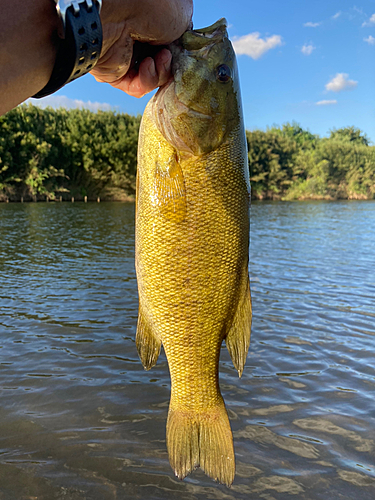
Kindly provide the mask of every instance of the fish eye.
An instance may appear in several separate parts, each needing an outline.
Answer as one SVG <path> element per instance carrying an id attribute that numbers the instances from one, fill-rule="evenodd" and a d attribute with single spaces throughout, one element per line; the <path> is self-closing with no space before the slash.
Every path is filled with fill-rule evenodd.
<path id="1" fill-rule="evenodd" d="M 223 83 L 227 82 L 231 79 L 232 75 L 231 69 L 225 64 L 220 64 L 216 69 L 216 76 L 217 80 Z"/>

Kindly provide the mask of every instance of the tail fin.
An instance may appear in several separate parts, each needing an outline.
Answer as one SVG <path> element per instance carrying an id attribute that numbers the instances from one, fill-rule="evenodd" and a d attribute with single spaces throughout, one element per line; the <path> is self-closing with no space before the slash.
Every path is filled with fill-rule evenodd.
<path id="1" fill-rule="evenodd" d="M 169 410 L 167 425 L 167 442 L 170 464 L 178 478 L 182 479 L 199 466 L 210 477 L 228 486 L 232 484 L 235 473 L 235 463 L 232 434 L 224 403 L 222 400 L 219 405 L 200 413 L 194 413 L 182 410 Z"/>

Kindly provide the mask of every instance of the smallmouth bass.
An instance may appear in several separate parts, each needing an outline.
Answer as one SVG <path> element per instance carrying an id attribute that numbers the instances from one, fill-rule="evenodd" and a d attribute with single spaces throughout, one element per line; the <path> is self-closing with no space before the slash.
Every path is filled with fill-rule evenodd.
<path id="1" fill-rule="evenodd" d="M 187 31 L 180 40 L 171 45 L 173 79 L 160 89 L 147 105 L 142 120 L 139 138 L 136 213 L 136 265 L 139 295 L 139 311 L 136 341 L 138 352 L 145 369 L 149 369 L 156 363 L 162 343 L 167 357 L 171 379 L 171 396 L 167 424 L 167 445 L 171 467 L 181 480 L 199 465 L 209 477 L 229 486 L 234 480 L 235 462 L 231 429 L 219 386 L 218 369 L 221 345 L 224 338 L 235 368 L 241 377 L 249 347 L 251 323 L 251 301 L 248 271 L 250 187 L 247 160 L 247 151 L 235 54 L 227 35 L 225 18 L 207 28 Z"/>

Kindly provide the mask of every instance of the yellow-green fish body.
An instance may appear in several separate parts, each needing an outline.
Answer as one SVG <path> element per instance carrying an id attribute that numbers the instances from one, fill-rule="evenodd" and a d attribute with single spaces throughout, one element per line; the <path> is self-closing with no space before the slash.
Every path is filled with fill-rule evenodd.
<path id="1" fill-rule="evenodd" d="M 147 370 L 156 363 L 162 342 L 168 361 L 172 385 L 167 427 L 167 443 L 171 465 L 178 477 L 182 478 L 199 465 L 210 477 L 228 485 L 233 481 L 235 468 L 232 435 L 218 381 L 218 368 L 221 344 L 225 340 L 234 364 L 241 376 L 250 340 L 251 306 L 248 272 L 249 221 L 250 186 L 248 178 L 247 155 L 235 57 L 226 32 L 225 20 L 221 20 L 205 30 L 186 32 L 178 44 L 172 47 L 174 80 L 159 91 L 149 103 L 144 113 L 139 138 L 136 231 L 136 263 L 139 293 L 139 314 L 136 343 L 140 357 Z"/>

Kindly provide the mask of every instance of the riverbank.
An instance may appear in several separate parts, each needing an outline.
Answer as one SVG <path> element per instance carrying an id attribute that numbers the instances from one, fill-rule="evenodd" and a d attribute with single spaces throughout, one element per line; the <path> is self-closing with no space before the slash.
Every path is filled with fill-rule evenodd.
<path id="1" fill-rule="evenodd" d="M 124 195 L 117 198 L 115 197 L 102 197 L 100 196 L 87 198 L 83 197 L 57 197 L 53 199 L 46 197 L 39 197 L 33 198 L 29 197 L 25 198 L 20 198 L 14 197 L 8 198 L 0 193 L 0 203 L 78 203 L 89 203 L 112 202 L 122 203 L 135 202 L 135 195 Z M 252 201 L 279 201 L 283 202 L 292 201 L 345 201 L 370 201 L 375 200 L 374 195 L 370 196 L 367 196 L 355 193 L 347 197 L 343 196 L 339 193 L 337 195 L 315 196 L 302 196 L 298 198 L 285 196 L 283 197 L 272 194 L 252 196 Z"/>
<path id="2" fill-rule="evenodd" d="M 41 195 L 32 196 L 28 195 L 24 196 L 14 195 L 9 196 L 0 192 L 0 203 L 48 203 L 83 202 L 85 203 L 90 202 L 135 202 L 135 195 L 120 192 L 115 195 L 104 195 L 90 196 L 83 196 L 80 194 L 73 196 L 69 193 L 65 193 L 64 196 L 59 195 L 55 196 Z"/>
<path id="3" fill-rule="evenodd" d="M 32 201 L 84 199 L 110 201 L 128 201 L 134 199 L 136 186 L 138 135 L 141 117 L 136 117 L 111 111 L 94 113 L 87 110 L 43 109 L 30 105 L 23 105 L 0 117 L 0 201 Z M 287 200 L 313 200 L 360 199 L 369 200 L 375 198 L 375 150 L 364 133 L 354 127 L 332 130 L 329 137 L 322 138 L 303 129 L 296 123 L 263 130 L 246 131 L 252 199 Z"/>
<path id="4" fill-rule="evenodd" d="M 324 195 L 320 195 L 312 193 L 305 193 L 299 195 L 292 191 L 288 193 L 281 195 L 276 194 L 271 192 L 267 193 L 257 193 L 254 195 L 252 195 L 252 201 L 322 201 L 332 201 L 345 200 L 349 201 L 358 200 L 369 201 L 375 199 L 374 193 L 365 194 L 363 193 L 349 193 L 343 190 L 338 190 Z"/>

